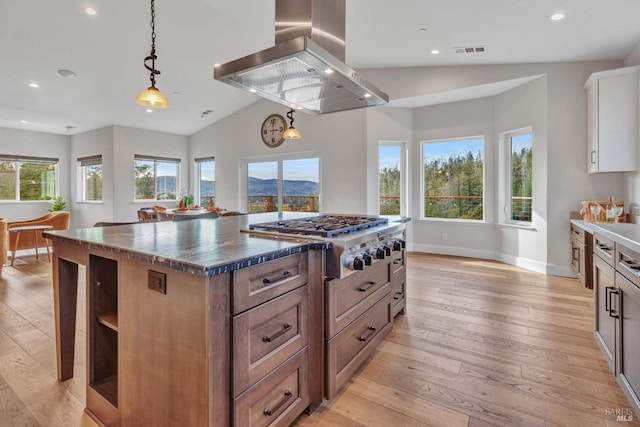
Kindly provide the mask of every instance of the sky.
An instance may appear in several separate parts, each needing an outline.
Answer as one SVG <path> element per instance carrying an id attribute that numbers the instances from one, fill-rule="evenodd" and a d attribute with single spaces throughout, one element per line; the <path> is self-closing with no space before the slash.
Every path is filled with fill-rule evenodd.
<path id="1" fill-rule="evenodd" d="M 512 137 L 511 142 L 512 140 L 512 152 L 520 152 L 522 148 L 531 147 L 532 143 L 532 135 L 533 134 L 529 133 L 524 134 Z"/>
<path id="2" fill-rule="evenodd" d="M 303 180 L 315 182 L 319 182 L 319 158 L 312 158 L 308 159 L 283 160 L 283 180 Z M 278 176 L 278 161 L 269 162 L 249 163 L 249 176 L 262 179 L 276 179 Z"/>
<path id="3" fill-rule="evenodd" d="M 379 168 L 382 169 L 386 167 L 392 169 L 396 167 L 400 167 L 401 151 L 401 145 L 380 145 L 379 150 Z"/>
<path id="4" fill-rule="evenodd" d="M 426 163 L 430 163 L 432 161 L 437 159 L 445 162 L 450 157 L 461 156 L 465 157 L 470 150 L 475 156 L 478 152 L 483 153 L 483 138 L 473 138 L 475 139 L 442 141 L 426 142 L 424 144 L 424 158 Z"/>

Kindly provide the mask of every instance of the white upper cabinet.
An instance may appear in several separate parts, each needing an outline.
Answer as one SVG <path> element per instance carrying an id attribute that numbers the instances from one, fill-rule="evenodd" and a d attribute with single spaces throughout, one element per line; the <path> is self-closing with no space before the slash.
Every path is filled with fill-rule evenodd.
<path id="1" fill-rule="evenodd" d="M 607 172 L 624 172 L 637 170 L 636 153 L 636 148 L 638 141 L 638 126 L 639 112 L 638 108 L 639 90 L 639 75 L 640 67 L 628 67 L 624 68 L 593 73 L 586 82 L 588 109 L 588 173 Z"/>

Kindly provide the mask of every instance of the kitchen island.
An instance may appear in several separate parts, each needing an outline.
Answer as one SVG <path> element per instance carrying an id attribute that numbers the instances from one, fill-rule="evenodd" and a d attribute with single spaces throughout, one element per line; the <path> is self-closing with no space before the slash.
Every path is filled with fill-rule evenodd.
<path id="1" fill-rule="evenodd" d="M 53 241 L 53 270 L 58 376 L 61 381 L 73 376 L 78 273 L 78 265 L 86 265 L 87 307 L 87 381 L 86 412 L 103 425 L 204 426 L 250 425 L 288 424 L 310 405 L 321 402 L 323 397 L 323 256 L 327 242 L 294 237 L 274 239 L 253 236 L 239 231 L 248 228 L 248 215 L 178 222 L 160 222 L 52 232 L 45 235 Z M 282 214 L 252 215 L 254 221 L 277 220 Z"/>

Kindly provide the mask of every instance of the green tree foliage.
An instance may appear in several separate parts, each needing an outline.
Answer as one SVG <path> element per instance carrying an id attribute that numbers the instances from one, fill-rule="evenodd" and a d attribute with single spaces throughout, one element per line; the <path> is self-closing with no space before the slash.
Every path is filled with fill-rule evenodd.
<path id="1" fill-rule="evenodd" d="M 424 162 L 424 187 L 425 191 L 424 212 L 425 217 L 434 218 L 447 218 L 483 220 L 483 163 L 481 151 L 475 155 L 470 151 L 465 155 L 450 156 L 447 160 L 436 159 Z"/>
<path id="2" fill-rule="evenodd" d="M 511 161 L 512 169 L 512 206 L 511 210 L 512 220 L 521 221 L 526 221 L 530 222 L 532 217 L 531 211 L 532 205 L 532 150 L 530 146 L 519 151 L 512 152 L 512 157 Z"/>
<path id="3" fill-rule="evenodd" d="M 136 161 L 134 168 L 135 179 L 136 199 L 146 199 L 153 200 L 155 191 L 154 167 L 153 162 L 141 161 Z"/>
<path id="4" fill-rule="evenodd" d="M 99 165 L 93 165 L 85 167 L 85 200 L 102 200 L 102 175 L 103 169 L 101 164 Z"/>
<path id="5" fill-rule="evenodd" d="M 400 215 L 400 193 L 401 177 L 399 168 L 396 166 L 394 167 L 384 167 L 380 170 L 379 175 L 380 208 L 380 214 L 385 215 Z"/>
<path id="6" fill-rule="evenodd" d="M 11 161 L 0 161 L 0 200 L 15 200 L 16 196 L 16 174 L 15 163 Z"/>

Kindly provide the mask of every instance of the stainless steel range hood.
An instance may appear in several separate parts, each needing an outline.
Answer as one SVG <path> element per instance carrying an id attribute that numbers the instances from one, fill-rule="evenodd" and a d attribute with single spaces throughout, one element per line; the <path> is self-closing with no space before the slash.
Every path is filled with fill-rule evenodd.
<path id="1" fill-rule="evenodd" d="M 265 98 L 310 114 L 321 114 L 384 104 L 388 103 L 388 95 L 359 76 L 356 72 L 343 63 L 344 53 L 345 0 L 276 0 L 276 45 L 267 49 L 222 65 L 214 69 L 214 78 L 244 90 L 252 91 Z"/>

